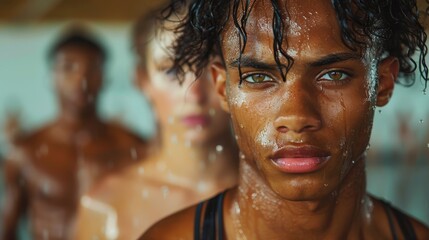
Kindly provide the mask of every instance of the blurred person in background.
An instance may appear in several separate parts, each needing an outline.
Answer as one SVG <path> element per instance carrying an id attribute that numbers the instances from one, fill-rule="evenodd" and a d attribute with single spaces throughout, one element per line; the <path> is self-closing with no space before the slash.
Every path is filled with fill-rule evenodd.
<path id="1" fill-rule="evenodd" d="M 158 131 L 152 142 L 151 154 L 140 162 L 115 175 L 108 176 L 82 199 L 78 223 L 77 239 L 135 239 L 154 222 L 172 213 L 217 193 L 236 184 L 238 167 L 236 160 L 238 153 L 227 115 L 221 108 L 218 99 L 213 89 L 213 83 L 209 71 L 205 72 L 196 78 L 193 73 L 186 74 L 183 84 L 179 84 L 176 73 L 168 71 L 172 67 L 173 59 L 170 49 L 175 37 L 172 29 L 177 23 L 175 19 L 159 21 L 159 12 L 156 11 L 136 22 L 133 35 L 134 47 L 139 59 L 136 69 L 136 84 L 148 98 L 153 107 L 158 125 Z"/>
<path id="2" fill-rule="evenodd" d="M 30 133 L 15 133 L 10 152 L 4 164 L 5 193 L 1 212 L 0 239 L 9 240 L 17 238 L 17 225 L 20 218 L 27 214 L 30 221 L 30 232 L 33 239 L 72 239 L 76 212 L 80 196 L 96 181 L 106 173 L 134 163 L 145 151 L 145 142 L 140 138 L 116 123 L 106 123 L 97 115 L 97 99 L 103 83 L 103 67 L 106 60 L 106 50 L 88 30 L 80 26 L 75 26 L 68 29 L 53 45 L 49 53 L 49 58 L 51 62 L 55 89 L 58 96 L 59 110 L 58 117 L 50 123 L 43 127 Z"/>

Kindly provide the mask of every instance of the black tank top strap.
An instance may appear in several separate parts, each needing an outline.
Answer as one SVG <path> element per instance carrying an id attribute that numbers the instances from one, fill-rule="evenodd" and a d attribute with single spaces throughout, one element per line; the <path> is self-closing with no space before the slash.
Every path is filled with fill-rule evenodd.
<path id="1" fill-rule="evenodd" d="M 202 202 L 198 204 L 196 210 L 195 214 L 194 227 L 194 239 L 197 240 L 203 239 L 206 240 L 216 240 L 216 236 L 219 240 L 223 240 L 223 201 L 225 193 L 224 191 L 210 199 Z M 201 220 L 202 210 L 204 205 L 206 205 L 204 212 L 204 217 L 201 225 Z M 202 226 L 202 231 L 199 230 Z"/>
<path id="2" fill-rule="evenodd" d="M 380 200 L 382 203 L 386 212 L 388 218 L 389 224 L 391 231 L 393 240 L 397 240 L 398 239 L 398 235 L 397 235 L 394 223 L 395 218 L 399 226 L 403 236 L 405 240 L 416 240 L 417 238 L 413 227 L 408 217 L 403 212 L 396 208 L 386 201 Z"/>

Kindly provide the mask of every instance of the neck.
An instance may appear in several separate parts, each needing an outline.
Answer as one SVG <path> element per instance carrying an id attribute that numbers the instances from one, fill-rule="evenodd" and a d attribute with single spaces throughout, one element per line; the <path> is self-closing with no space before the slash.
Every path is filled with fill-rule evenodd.
<path id="1" fill-rule="evenodd" d="M 81 112 L 73 111 L 67 111 L 63 109 L 60 114 L 57 120 L 57 124 L 60 125 L 65 129 L 75 132 L 83 131 L 94 130 L 102 125 L 102 122 L 98 116 L 95 110 L 91 108 L 85 111 L 79 111 Z"/>
<path id="2" fill-rule="evenodd" d="M 351 236 L 361 236 L 363 224 L 368 221 L 372 211 L 370 199 L 366 196 L 365 167 L 363 157 L 353 166 L 345 177 L 341 185 L 326 196 L 309 201 L 292 201 L 284 199 L 275 193 L 259 175 L 253 167 L 247 164 L 245 160 L 240 160 L 239 189 L 231 194 L 231 218 L 239 233 L 245 236 L 253 236 L 257 239 L 263 236 L 267 239 L 345 239 Z M 237 239 L 254 239 L 251 237 L 237 236 Z M 238 210 L 239 215 L 235 214 Z"/>
<path id="3" fill-rule="evenodd" d="M 157 170 L 166 173 L 168 178 L 174 183 L 188 188 L 195 189 L 196 184 L 198 192 L 213 192 L 213 188 L 219 191 L 229 187 L 236 183 L 237 169 L 237 164 L 235 160 L 238 154 L 235 143 L 233 141 L 230 133 L 227 132 L 220 137 L 209 142 L 195 144 L 185 140 L 179 135 L 165 134 L 161 133 L 160 144 L 153 162 L 156 166 Z"/>

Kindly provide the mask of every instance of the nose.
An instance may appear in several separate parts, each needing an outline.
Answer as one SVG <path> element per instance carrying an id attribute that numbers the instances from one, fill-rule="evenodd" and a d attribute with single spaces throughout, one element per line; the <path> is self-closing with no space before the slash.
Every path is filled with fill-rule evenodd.
<path id="1" fill-rule="evenodd" d="M 206 102 L 207 98 L 207 90 L 208 84 L 206 83 L 210 80 L 203 77 L 197 78 L 195 78 L 195 75 L 191 74 L 193 76 L 186 76 L 186 80 L 185 81 L 189 83 L 186 89 L 186 100 L 200 104 L 202 104 Z"/>
<path id="2" fill-rule="evenodd" d="M 274 126 L 278 132 L 285 133 L 291 132 L 298 133 L 310 132 L 319 130 L 322 126 L 322 122 L 320 114 L 318 110 L 317 94 L 312 94 L 311 90 L 307 88 L 300 84 L 293 84 L 296 85 L 301 85 L 299 86 L 291 86 L 291 88 L 286 88 L 287 94 L 289 97 L 282 98 L 283 103 L 280 109 L 274 122 Z"/>

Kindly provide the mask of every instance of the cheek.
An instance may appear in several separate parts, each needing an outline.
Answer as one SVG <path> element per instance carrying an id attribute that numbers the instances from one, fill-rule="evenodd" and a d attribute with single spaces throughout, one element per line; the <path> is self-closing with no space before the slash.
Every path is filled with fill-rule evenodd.
<path id="1" fill-rule="evenodd" d="M 363 152 L 369 140 L 370 133 L 371 129 L 373 112 L 371 108 L 371 103 L 368 101 L 367 88 L 360 87 L 362 88 L 352 88 L 356 91 L 346 91 L 325 96 L 321 103 L 323 118 L 329 133 L 338 138 L 338 141 L 329 141 L 332 145 L 328 147 L 344 152 L 342 154 L 355 158 Z"/>
<path id="2" fill-rule="evenodd" d="M 275 118 L 274 113 L 276 110 L 275 98 L 268 99 L 257 95 L 259 94 L 244 94 L 240 91 L 236 91 L 231 94 L 233 97 L 228 99 L 234 130 L 239 139 L 238 144 L 245 155 L 254 155 L 258 152 L 264 152 L 261 150 L 266 148 L 271 149 L 275 148 L 276 144 L 275 139 L 275 135 L 273 127 L 273 121 Z M 254 151 L 256 147 L 258 151 Z M 258 156 L 253 156 L 254 158 Z"/>
<path id="3" fill-rule="evenodd" d="M 166 90 L 154 90 L 154 94 L 152 94 L 153 108 L 156 112 L 158 119 L 162 125 L 163 125 L 167 124 L 170 120 L 171 121 L 172 116 L 174 118 L 178 103 L 177 99 L 178 99 L 177 95 L 173 92 Z"/>

